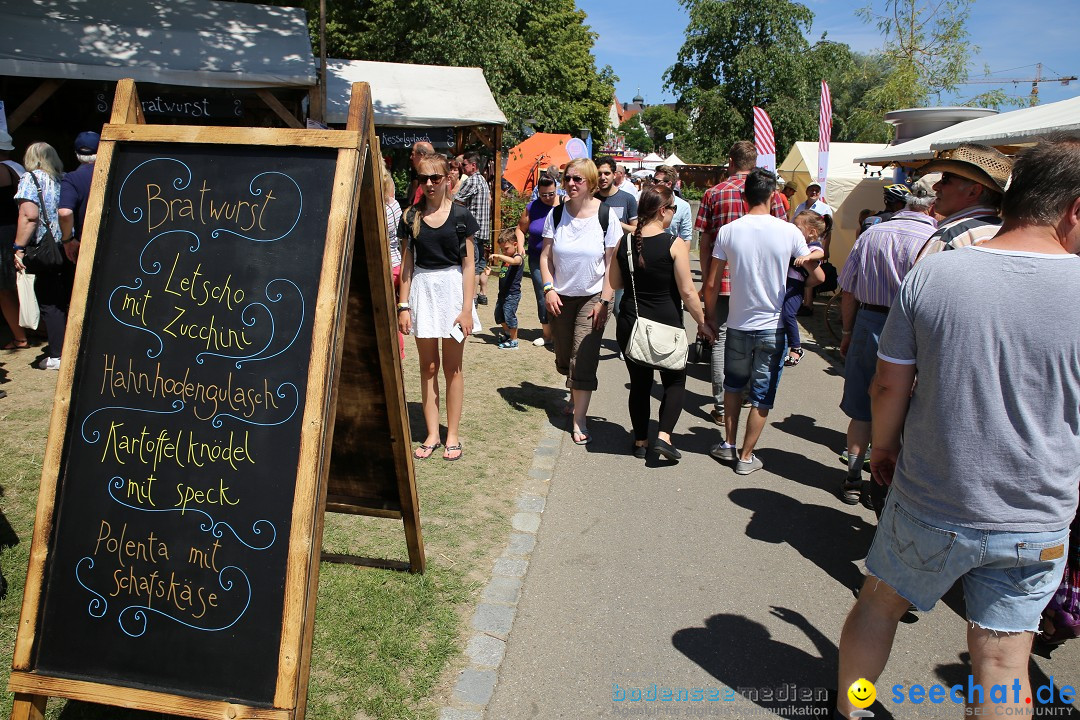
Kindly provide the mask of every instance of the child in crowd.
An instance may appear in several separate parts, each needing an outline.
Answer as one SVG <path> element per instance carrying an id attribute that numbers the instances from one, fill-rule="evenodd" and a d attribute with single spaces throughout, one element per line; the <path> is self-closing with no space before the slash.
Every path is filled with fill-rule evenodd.
<path id="1" fill-rule="evenodd" d="M 484 272 L 489 275 L 493 272 L 499 272 L 499 290 L 495 310 L 495 321 L 502 326 L 503 332 L 497 331 L 496 335 L 499 340 L 498 349 L 518 350 L 518 330 L 517 309 L 521 295 L 521 282 L 524 268 L 523 259 L 514 228 L 503 230 L 498 239 L 499 252 L 491 255 L 491 262 Z"/>
<path id="2" fill-rule="evenodd" d="M 793 221 L 803 234 L 811 251 L 809 255 L 793 259 L 788 274 L 782 318 L 789 349 L 784 365 L 791 368 L 799 363 L 804 352 L 801 346 L 801 338 L 796 318 L 796 314 L 803 302 L 804 289 L 814 287 L 825 280 L 824 272 L 820 267 L 820 262 L 824 256 L 824 251 L 821 238 L 827 227 L 823 217 L 814 211 L 804 210 L 795 217 Z"/>

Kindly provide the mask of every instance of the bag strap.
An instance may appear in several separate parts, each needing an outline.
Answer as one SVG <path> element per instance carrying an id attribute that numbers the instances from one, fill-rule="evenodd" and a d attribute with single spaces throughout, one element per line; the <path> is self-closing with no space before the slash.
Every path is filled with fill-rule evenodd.
<path id="1" fill-rule="evenodd" d="M 633 300 L 634 300 L 635 314 L 637 317 L 641 317 L 639 310 L 636 294 L 636 287 L 634 279 L 634 263 L 631 249 L 632 233 L 625 233 L 623 241 L 626 247 L 628 262 L 628 267 Z"/>
<path id="2" fill-rule="evenodd" d="M 29 171 L 28 174 L 35 185 L 38 193 L 39 199 L 40 214 L 44 216 L 45 222 L 45 232 L 42 237 L 46 237 L 50 238 L 55 242 L 51 228 L 51 223 L 43 196 L 42 188 L 33 171 Z"/>
<path id="3" fill-rule="evenodd" d="M 467 255 L 466 241 L 467 233 L 467 227 L 462 212 L 468 212 L 463 207 L 453 204 L 451 208 L 451 220 L 456 213 L 455 228 L 458 241 L 458 248 L 461 258 L 464 259 Z M 474 263 L 479 262 L 480 258 L 474 258 Z"/>

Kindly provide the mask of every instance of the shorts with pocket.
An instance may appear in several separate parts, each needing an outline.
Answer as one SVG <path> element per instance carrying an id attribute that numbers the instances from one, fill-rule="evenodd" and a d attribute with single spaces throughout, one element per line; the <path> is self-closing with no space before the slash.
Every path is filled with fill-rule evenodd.
<path id="1" fill-rule="evenodd" d="M 983 628 L 1000 632 L 1035 632 L 1039 626 L 1041 613 L 1060 584 L 1066 563 L 1069 535 L 1068 527 L 1044 532 L 1015 532 L 974 529 L 922 517 L 895 488 L 889 493 L 866 563 L 869 574 L 886 582 L 900 595 L 922 611 L 929 611 L 958 579 L 962 578 L 968 619 Z"/>

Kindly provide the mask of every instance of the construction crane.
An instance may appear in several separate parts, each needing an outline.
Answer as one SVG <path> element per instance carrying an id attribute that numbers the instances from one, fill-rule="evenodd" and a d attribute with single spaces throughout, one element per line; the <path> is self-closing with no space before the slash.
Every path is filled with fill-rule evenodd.
<path id="1" fill-rule="evenodd" d="M 1034 106 L 1038 105 L 1039 95 L 1038 84 L 1045 82 L 1059 82 L 1063 85 L 1068 85 L 1070 81 L 1077 80 L 1077 76 L 1062 76 L 1042 78 L 1042 63 L 1037 63 L 1035 77 L 1031 78 L 1015 78 L 983 79 L 963 81 L 957 84 L 992 84 L 999 85 L 1009 83 L 1031 82 L 1032 86 L 1030 97 L 1030 106 Z"/>

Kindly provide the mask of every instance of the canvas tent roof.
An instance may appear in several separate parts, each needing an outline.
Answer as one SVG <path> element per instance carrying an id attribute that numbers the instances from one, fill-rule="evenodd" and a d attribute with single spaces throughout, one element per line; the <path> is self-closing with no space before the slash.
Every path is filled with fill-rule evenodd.
<path id="1" fill-rule="evenodd" d="M 822 198 L 834 209 L 834 222 L 830 252 L 831 261 L 839 268 L 846 258 L 859 232 L 858 215 L 862 208 L 879 209 L 882 205 L 882 187 L 892 179 L 888 177 L 872 177 L 866 174 L 856 159 L 859 155 L 881 148 L 881 144 L 832 143 L 830 149 L 828 175 Z M 792 200 L 792 212 L 805 196 L 805 189 L 817 173 L 817 142 L 796 142 L 777 169 L 797 191 Z"/>
<path id="2" fill-rule="evenodd" d="M 197 87 L 242 88 L 273 87 L 309 87 L 315 85 L 315 69 L 305 13 L 302 9 L 205 0 L 25 0 L 0 4 L 0 76 L 114 81 L 128 76 L 140 82 Z"/>
<path id="3" fill-rule="evenodd" d="M 664 160 L 663 164 L 674 166 L 677 165 L 685 165 L 684 161 L 682 161 L 674 152 Z"/>
<path id="4" fill-rule="evenodd" d="M 856 156 L 882 149 L 882 144 L 866 143 L 831 143 L 830 148 L 828 178 L 860 178 L 865 175 Z M 817 163 L 817 142 L 796 142 L 783 161 L 778 167 L 779 172 L 790 179 L 795 173 L 808 173 L 816 175 Z"/>
<path id="5" fill-rule="evenodd" d="M 505 124 L 507 119 L 498 106 L 480 68 L 436 66 L 328 59 L 326 123 L 341 124 L 346 122 L 352 83 L 366 82 L 370 83 L 376 125 L 400 127 L 433 127 Z"/>
<path id="6" fill-rule="evenodd" d="M 995 146 L 1004 146 L 1031 143 L 1056 131 L 1075 132 L 1080 130 L 1080 96 L 1066 100 L 975 119 L 960 123 L 910 141 L 857 157 L 857 161 L 871 164 L 884 165 L 895 163 L 915 163 L 932 159 L 936 151 L 954 148 L 965 142 L 974 142 Z"/>

